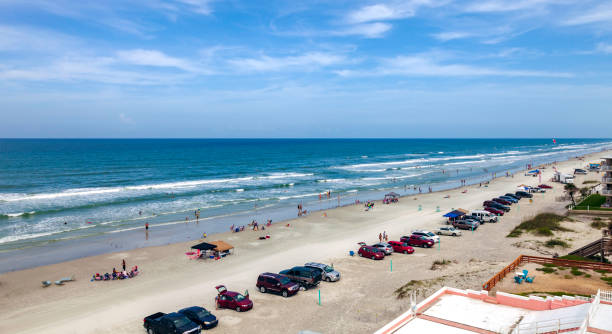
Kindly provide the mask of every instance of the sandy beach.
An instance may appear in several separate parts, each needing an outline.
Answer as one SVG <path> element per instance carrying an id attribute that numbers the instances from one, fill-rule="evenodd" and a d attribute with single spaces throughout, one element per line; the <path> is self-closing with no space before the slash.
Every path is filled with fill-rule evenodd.
<path id="1" fill-rule="evenodd" d="M 519 184 L 537 185 L 539 179 L 517 173 L 512 177 L 498 177 L 486 187 L 473 185 L 451 190 L 401 198 L 398 204 L 384 205 L 377 201 L 374 210 L 364 211 L 363 205 L 353 205 L 320 212 L 312 212 L 307 216 L 276 224 L 264 231 L 249 231 L 209 235 L 206 240 L 224 240 L 235 246 L 234 254 L 219 261 L 207 260 L 189 260 L 184 253 L 198 240 L 89 257 L 67 262 L 7 273 L 0 275 L 0 333 L 144 333 L 142 318 L 156 312 L 172 312 L 187 306 L 200 305 L 212 311 L 219 319 L 219 325 L 211 333 L 297 333 L 301 330 L 310 330 L 322 333 L 371 333 L 407 309 L 410 300 L 396 298 L 394 291 L 412 280 L 423 281 L 423 296 L 444 285 L 480 290 L 481 285 L 492 275 L 520 254 L 541 254 L 536 247 L 516 246 L 517 243 L 543 239 L 526 234 L 519 238 L 505 238 L 509 231 L 523 220 L 542 212 L 565 213 L 566 201 L 556 201 L 563 193 L 563 185 L 548 182 L 553 173 L 552 166 L 546 166 L 541 180 L 555 187 L 544 194 L 535 194 L 533 204 L 524 199 L 496 224 L 485 224 L 474 232 L 464 232 L 462 237 L 441 237 L 440 246 L 430 249 L 417 248 L 412 255 L 395 254 L 378 262 L 348 255 L 349 250 L 357 250 L 357 242 L 373 243 L 384 230 L 393 241 L 417 228 L 434 229 L 444 224 L 443 214 L 455 208 L 480 209 L 483 201 L 515 190 Z M 342 280 L 334 283 L 322 282 L 317 289 L 302 291 L 296 296 L 288 298 L 258 292 L 255 287 L 257 275 L 263 272 L 276 272 L 311 261 L 332 264 L 342 275 Z M 244 313 L 227 310 L 215 310 L 214 301 L 217 284 L 225 284 L 230 290 L 243 291 L 248 289 L 255 309 Z M 120 267 L 122 259 L 126 259 L 128 267 L 138 265 L 142 273 L 129 281 L 90 282 L 91 274 L 98 272 L 104 273 Z M 585 156 L 583 160 L 575 159 L 557 163 L 556 167 L 565 174 L 611 152 L 600 152 Z M 571 235 L 573 249 L 597 238 L 600 232 L 594 229 L 576 228 L 582 232 Z M 41 280 L 54 280 L 74 274 L 76 281 L 60 286 L 41 287 Z M 431 270 L 432 261 L 445 258 L 454 262 L 438 270 Z M 585 178 L 598 180 L 598 173 L 576 177 L 578 187 Z M 259 235 L 271 235 L 269 240 L 259 240 Z M 569 250 L 552 249 L 561 255 Z M 321 305 L 318 304 L 318 288 L 321 295 Z"/>

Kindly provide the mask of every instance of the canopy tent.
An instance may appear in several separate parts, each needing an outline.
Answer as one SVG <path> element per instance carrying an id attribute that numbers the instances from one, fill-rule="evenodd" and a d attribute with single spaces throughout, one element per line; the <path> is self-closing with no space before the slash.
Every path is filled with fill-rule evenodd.
<path id="1" fill-rule="evenodd" d="M 462 214 L 466 214 L 470 211 L 460 208 L 458 208 L 454 211 L 458 211 L 464 213 Z"/>
<path id="2" fill-rule="evenodd" d="M 450 212 L 443 215 L 443 217 L 454 218 L 461 217 L 459 216 L 463 216 L 467 213 L 462 211 L 456 210 L 454 210 Z"/>
<path id="3" fill-rule="evenodd" d="M 212 250 L 216 248 L 218 246 L 208 243 L 205 242 L 198 244 L 191 247 L 193 249 L 197 249 L 203 251 Z"/>
<path id="4" fill-rule="evenodd" d="M 233 246 L 221 240 L 216 240 L 218 241 L 211 241 L 210 244 L 212 244 L 215 246 L 214 250 L 220 252 L 228 251 L 234 248 Z"/>
<path id="5" fill-rule="evenodd" d="M 394 192 L 391 192 L 384 195 L 387 197 L 400 197 L 400 195 L 399 194 Z"/>

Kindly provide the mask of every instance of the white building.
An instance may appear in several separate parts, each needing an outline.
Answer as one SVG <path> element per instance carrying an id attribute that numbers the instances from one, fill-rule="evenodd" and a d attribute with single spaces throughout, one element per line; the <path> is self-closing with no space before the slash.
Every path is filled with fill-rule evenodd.
<path id="1" fill-rule="evenodd" d="M 512 334 L 560 333 L 579 334 L 587 333 L 600 334 L 612 334 L 612 291 L 599 291 L 593 298 L 564 296 L 543 298 L 535 296 L 526 297 L 499 292 L 494 296 L 489 296 L 487 291 L 462 290 L 444 287 L 376 332 L 375 334 L 401 334 L 416 333 L 439 334 L 497 333 Z"/>

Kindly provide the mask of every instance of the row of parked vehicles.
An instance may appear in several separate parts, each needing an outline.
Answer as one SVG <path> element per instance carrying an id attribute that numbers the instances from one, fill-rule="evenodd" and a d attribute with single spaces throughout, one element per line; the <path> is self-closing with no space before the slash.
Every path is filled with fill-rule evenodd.
<path id="1" fill-rule="evenodd" d="M 257 279 L 256 286 L 261 293 L 274 293 L 286 297 L 292 296 L 303 290 L 317 286 L 322 281 L 335 282 L 340 280 L 340 273 L 331 266 L 322 263 L 310 262 L 302 266 L 298 266 L 282 271 L 277 274 L 268 272 L 260 274 Z M 146 317 L 143 324 L 148 334 L 195 334 L 200 333 L 202 329 L 211 329 L 218 325 L 218 320 L 211 312 L 202 307 L 193 306 L 168 314 L 159 312 Z M 229 291 L 223 284 L 216 287 L 218 294 L 215 298 L 216 309 L 232 309 L 238 312 L 243 312 L 252 309 L 254 305 L 247 291 L 243 294 L 235 291 Z"/>

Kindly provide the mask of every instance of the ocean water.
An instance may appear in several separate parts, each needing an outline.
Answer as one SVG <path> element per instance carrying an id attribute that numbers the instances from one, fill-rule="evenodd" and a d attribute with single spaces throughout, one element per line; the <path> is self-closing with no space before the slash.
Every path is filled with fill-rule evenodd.
<path id="1" fill-rule="evenodd" d="M 41 140 L 1 139 L 0 144 L 0 250 L 8 250 L 141 229 L 147 221 L 152 226 L 184 225 L 186 217 L 191 222 L 195 221 L 195 212 L 199 210 L 198 226 L 209 233 L 225 229 L 231 224 L 245 225 L 253 218 L 278 220 L 295 216 L 297 203 L 301 203 L 307 209 L 319 209 L 352 202 L 356 199 L 379 198 L 384 192 L 393 189 L 402 194 L 414 192 L 414 187 L 421 187 L 425 193 L 430 185 L 435 189 L 458 185 L 461 178 L 477 184 L 493 175 L 523 169 L 529 164 L 536 165 L 612 148 L 612 139 L 557 139 L 557 145 L 548 139 L 248 139 Z M 324 196 L 320 201 L 318 195 L 331 190 L 331 200 Z"/>

